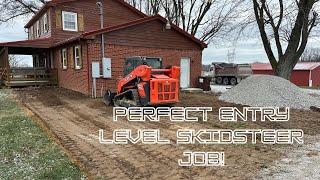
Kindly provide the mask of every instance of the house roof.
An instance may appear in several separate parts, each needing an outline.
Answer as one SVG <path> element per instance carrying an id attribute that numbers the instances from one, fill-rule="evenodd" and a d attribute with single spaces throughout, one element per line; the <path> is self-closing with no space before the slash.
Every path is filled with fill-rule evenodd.
<path id="1" fill-rule="evenodd" d="M 25 26 L 24 28 L 29 28 L 36 20 L 40 18 L 40 16 L 44 13 L 51 7 L 53 7 L 60 4 L 69 3 L 78 0 L 51 0 L 53 1 L 46 2 L 41 8 L 30 20 Z M 147 17 L 147 15 L 140 11 L 135 8 L 123 0 L 114 0 L 116 1 L 128 8 L 130 10 L 138 14 L 142 17 Z"/>
<path id="2" fill-rule="evenodd" d="M 6 42 L 0 43 L 0 46 L 11 47 L 20 47 L 37 48 L 48 48 L 52 47 L 52 39 L 50 38 L 41 38 L 43 39 L 29 40 L 16 41 L 10 42 Z"/>
<path id="3" fill-rule="evenodd" d="M 165 24 L 167 21 L 166 19 L 159 15 L 154 15 L 156 16 L 147 17 L 136 20 L 126 23 L 93 31 L 83 33 L 83 34 L 75 36 L 59 42 L 55 43 L 52 42 L 54 41 L 50 38 L 46 38 L 33 40 L 27 40 L 10 42 L 0 43 L 0 46 L 13 47 L 19 47 L 40 48 L 45 48 L 56 47 L 76 41 L 83 39 L 91 39 L 92 37 L 93 36 L 101 34 L 119 30 L 134 26 L 152 21 L 156 21 L 156 20 L 160 21 Z M 173 24 L 171 24 L 172 29 L 176 30 L 179 33 L 197 44 L 202 48 L 206 48 L 207 44 L 185 31 Z"/>
<path id="4" fill-rule="evenodd" d="M 319 67 L 320 67 L 320 62 L 299 62 L 301 63 L 297 63 L 297 64 L 294 68 L 294 70 L 313 70 Z M 267 63 L 253 63 L 252 65 L 252 69 L 255 70 L 272 70 L 271 64 Z"/>
<path id="5" fill-rule="evenodd" d="M 56 46 L 71 42 L 74 40 L 80 39 L 84 39 L 88 38 L 92 36 L 110 32 L 123 29 L 134 26 L 152 21 L 159 20 L 164 23 L 168 22 L 167 21 L 166 19 L 159 15 L 156 15 L 154 16 L 143 18 L 126 23 L 106 28 L 93 31 L 87 32 L 79 36 L 75 37 L 69 39 L 64 42 L 60 42 L 54 45 Z M 173 24 L 171 24 L 171 27 L 179 33 L 188 38 L 194 42 L 199 45 L 203 48 L 207 48 L 207 44 L 200 40 L 195 37 L 187 32 L 183 30 L 177 26 Z"/>

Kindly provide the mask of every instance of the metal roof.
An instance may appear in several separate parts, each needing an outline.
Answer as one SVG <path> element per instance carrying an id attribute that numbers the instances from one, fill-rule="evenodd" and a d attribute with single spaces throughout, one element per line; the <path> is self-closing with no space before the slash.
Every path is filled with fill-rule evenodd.
<path id="1" fill-rule="evenodd" d="M 298 62 L 294 69 L 295 70 L 313 70 L 320 66 L 320 62 L 300 62 L 299 64 Z M 271 64 L 269 63 L 253 63 L 252 65 L 252 69 L 255 70 L 272 70 Z"/>

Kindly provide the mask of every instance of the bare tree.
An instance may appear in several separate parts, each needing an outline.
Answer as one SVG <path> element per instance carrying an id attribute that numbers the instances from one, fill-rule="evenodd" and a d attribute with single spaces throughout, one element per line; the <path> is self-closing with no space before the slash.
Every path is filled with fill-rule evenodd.
<path id="1" fill-rule="evenodd" d="M 28 67 L 30 66 L 26 63 L 24 61 L 23 57 L 22 57 L 18 55 L 9 55 L 9 63 L 10 67 Z"/>
<path id="2" fill-rule="evenodd" d="M 229 32 L 232 28 L 233 22 L 235 22 L 238 16 L 239 10 L 238 6 L 245 0 L 127 0 L 127 2 L 138 9 L 142 9 L 146 14 L 151 15 L 155 15 L 159 13 L 164 14 L 169 21 L 174 24 L 180 27 L 184 30 L 204 41 L 210 43 L 215 37 L 223 32 Z"/>
<path id="3" fill-rule="evenodd" d="M 165 14 L 171 23 L 175 24 L 191 34 L 208 43 L 209 43 L 218 35 L 227 32 L 231 29 L 231 25 L 236 19 L 238 15 L 236 8 L 243 0 L 125 0 L 133 6 L 149 15 L 155 15 L 159 13 Z M 6 23 L 19 17 L 26 17 L 35 14 L 47 0 L 2 0 L 0 3 L 0 23 Z"/>
<path id="4" fill-rule="evenodd" d="M 179 26 L 184 30 L 204 41 L 210 43 L 214 37 L 223 32 L 228 32 L 231 30 L 234 23 L 237 19 L 239 11 L 239 7 L 243 2 L 243 0 L 162 0 L 161 4 L 169 21 Z"/>
<path id="5" fill-rule="evenodd" d="M 45 0 L 1 0 L 0 5 L 0 24 L 2 23 L 6 23 L 19 17 L 23 17 L 35 14 L 41 7 L 45 2 Z"/>
<path id="6" fill-rule="evenodd" d="M 9 59 L 9 63 L 10 67 L 19 67 L 19 64 L 21 60 L 16 56 L 12 55 L 10 55 L 8 61 Z"/>
<path id="7" fill-rule="evenodd" d="M 320 62 L 320 48 L 307 48 L 303 54 L 301 58 L 301 61 L 304 62 Z"/>
<path id="8" fill-rule="evenodd" d="M 159 13 L 160 13 L 162 7 L 161 6 L 161 1 L 163 0 L 126 0 L 126 2 L 127 2 L 134 7 L 139 10 L 144 12 L 148 15 L 155 15 Z"/>
<path id="9" fill-rule="evenodd" d="M 277 75 L 286 79 L 290 78 L 293 69 L 302 55 L 306 47 L 313 28 L 318 24 L 318 14 L 316 11 L 316 5 L 319 0 L 289 0 L 285 1 L 281 0 L 252 0 L 256 22 L 258 26 L 265 51 L 272 66 L 276 74 Z M 273 52 L 273 48 L 272 43 L 274 42 L 277 55 Z"/>

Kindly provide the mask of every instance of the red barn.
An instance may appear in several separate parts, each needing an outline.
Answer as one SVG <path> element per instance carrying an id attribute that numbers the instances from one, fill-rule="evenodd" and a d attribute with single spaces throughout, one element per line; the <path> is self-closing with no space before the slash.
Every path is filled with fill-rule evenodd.
<path id="1" fill-rule="evenodd" d="M 303 63 L 298 63 L 295 67 L 291 77 L 291 82 L 299 86 L 319 87 L 320 85 L 320 62 L 301 62 Z M 253 74 L 266 74 L 273 75 L 275 74 L 270 64 L 268 63 L 253 63 L 252 66 Z"/>

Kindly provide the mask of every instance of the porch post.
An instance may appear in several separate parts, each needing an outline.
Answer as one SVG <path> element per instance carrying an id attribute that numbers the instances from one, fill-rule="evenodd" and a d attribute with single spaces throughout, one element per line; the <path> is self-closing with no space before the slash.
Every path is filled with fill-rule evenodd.
<path id="1" fill-rule="evenodd" d="M 8 47 L 5 47 L 4 50 L 4 57 L 6 65 L 7 73 L 8 73 L 10 69 L 9 56 Z"/>
<path id="2" fill-rule="evenodd" d="M 8 81 L 10 77 L 9 76 L 10 67 L 9 62 L 8 47 L 3 47 L 0 51 L 0 68 L 5 72 L 1 72 L 1 73 L 5 73 L 4 74 Z"/>

